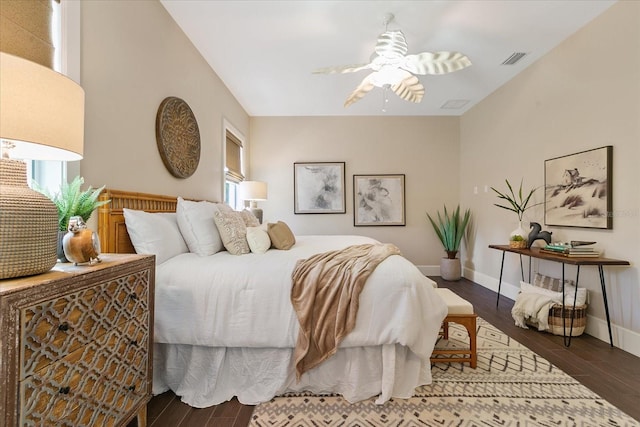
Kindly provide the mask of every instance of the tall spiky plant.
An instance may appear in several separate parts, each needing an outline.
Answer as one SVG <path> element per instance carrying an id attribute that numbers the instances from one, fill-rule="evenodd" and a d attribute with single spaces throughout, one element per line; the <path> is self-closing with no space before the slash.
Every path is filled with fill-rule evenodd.
<path id="1" fill-rule="evenodd" d="M 60 188 L 59 192 L 52 194 L 46 189 L 41 187 L 35 182 L 32 183 L 35 190 L 40 192 L 52 200 L 56 206 L 58 211 L 59 231 L 66 231 L 68 226 L 69 219 L 73 216 L 81 216 L 85 222 L 87 221 L 95 209 L 110 202 L 110 200 L 102 201 L 97 200 L 104 186 L 94 189 L 90 186 L 85 190 L 81 192 L 81 187 L 84 183 L 84 178 L 77 176 L 69 183 L 63 183 Z"/>
<path id="2" fill-rule="evenodd" d="M 461 217 L 460 213 L 460 205 L 450 214 L 445 205 L 444 212 L 442 216 L 438 210 L 437 215 L 437 223 L 427 212 L 427 216 L 430 221 L 446 252 L 449 259 L 455 259 L 460 246 L 463 235 L 470 219 L 470 211 L 468 208 Z"/>

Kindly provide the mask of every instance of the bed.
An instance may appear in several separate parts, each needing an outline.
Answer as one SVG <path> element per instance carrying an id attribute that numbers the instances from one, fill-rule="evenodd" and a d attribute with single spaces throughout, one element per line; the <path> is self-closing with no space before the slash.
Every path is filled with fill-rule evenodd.
<path id="1" fill-rule="evenodd" d="M 315 254 L 359 244 L 376 243 L 373 239 L 362 236 L 295 236 L 296 244 L 288 250 L 270 249 L 263 253 L 250 253 L 238 256 L 223 250 L 208 256 L 187 250 L 176 254 L 156 253 L 156 268 L 153 393 L 158 394 L 171 389 L 186 403 L 194 407 L 208 407 L 236 397 L 242 404 L 256 404 L 288 392 L 310 392 L 316 394 L 339 394 L 351 402 L 376 397 L 376 403 L 382 404 L 391 398 L 407 398 L 412 396 L 415 388 L 431 382 L 430 357 L 447 310 L 444 302 L 434 291 L 434 282 L 422 275 L 414 265 L 400 255 L 393 255 L 383 260 L 368 278 L 360 296 L 355 328 L 347 335 L 334 355 L 315 368 L 296 378 L 293 356 L 299 325 L 291 303 L 291 274 L 298 260 L 307 258 Z M 135 253 L 130 234 L 139 224 L 125 219 L 125 214 L 145 212 L 156 220 L 172 219 L 178 207 L 178 198 L 106 189 L 100 197 L 112 203 L 98 208 L 98 230 L 103 253 Z"/>

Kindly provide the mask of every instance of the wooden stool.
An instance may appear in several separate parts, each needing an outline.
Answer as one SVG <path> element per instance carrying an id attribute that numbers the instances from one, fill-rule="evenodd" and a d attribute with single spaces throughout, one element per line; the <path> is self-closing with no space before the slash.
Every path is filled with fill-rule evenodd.
<path id="1" fill-rule="evenodd" d="M 443 338 L 448 339 L 448 326 L 449 322 L 457 323 L 465 327 L 469 335 L 470 344 L 469 349 L 434 349 L 433 356 L 437 355 L 441 357 L 431 357 L 431 363 L 446 362 L 453 362 L 470 363 L 470 367 L 475 369 L 477 365 L 476 330 L 476 319 L 477 315 L 474 312 L 473 305 L 450 290 L 445 288 L 435 288 L 436 292 L 443 298 L 447 305 L 448 309 L 448 313 L 443 322 Z M 450 357 L 453 355 L 458 355 L 455 357 Z"/>

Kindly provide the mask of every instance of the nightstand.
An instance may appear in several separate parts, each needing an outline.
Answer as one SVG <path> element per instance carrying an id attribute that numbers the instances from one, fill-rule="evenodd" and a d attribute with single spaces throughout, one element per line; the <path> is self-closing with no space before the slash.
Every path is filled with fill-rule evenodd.
<path id="1" fill-rule="evenodd" d="M 155 256 L 103 254 L 101 263 L 90 265 L 57 264 L 51 271 L 40 275 L 0 281 L 0 425 L 12 426 L 37 425 L 74 426 L 125 426 L 136 416 L 140 427 L 146 426 L 146 406 L 151 396 Z"/>

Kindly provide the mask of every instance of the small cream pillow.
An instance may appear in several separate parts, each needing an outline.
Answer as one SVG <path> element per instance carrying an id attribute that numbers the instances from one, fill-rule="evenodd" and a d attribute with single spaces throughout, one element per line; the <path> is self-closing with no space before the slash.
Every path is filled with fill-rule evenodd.
<path id="1" fill-rule="evenodd" d="M 135 250 L 140 254 L 154 254 L 156 257 L 156 264 L 161 264 L 170 258 L 180 254 L 189 252 L 188 248 L 178 228 L 177 217 L 176 213 L 151 213 L 143 211 L 124 208 L 123 212 L 128 233 Z"/>
<path id="2" fill-rule="evenodd" d="M 245 210 L 240 211 L 240 213 L 247 227 L 259 227 L 260 223 L 256 216 L 251 212 L 249 210 L 245 209 Z"/>
<path id="3" fill-rule="evenodd" d="M 249 253 L 250 251 L 246 236 L 246 226 L 239 212 L 233 211 L 223 211 L 219 209 L 214 214 L 214 220 L 225 248 L 233 255 L 240 255 Z"/>
<path id="4" fill-rule="evenodd" d="M 218 210 L 218 204 L 205 201 L 196 202 L 194 201 L 186 201 L 178 196 L 176 212 L 178 225 L 181 233 L 188 247 L 190 252 L 203 256 L 212 255 L 224 249 L 222 241 L 214 220 L 214 212 Z"/>
<path id="5" fill-rule="evenodd" d="M 262 254 L 266 252 L 271 246 L 271 241 L 267 231 L 262 227 L 247 227 L 246 232 L 246 236 L 250 249 L 252 253 Z"/>
<path id="6" fill-rule="evenodd" d="M 290 249 L 296 242 L 294 235 L 286 223 L 279 221 L 276 223 L 268 223 L 268 234 L 271 241 L 273 247 L 277 249 L 286 250 Z"/>

